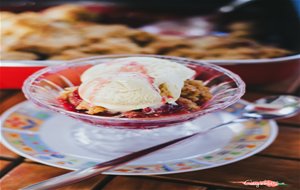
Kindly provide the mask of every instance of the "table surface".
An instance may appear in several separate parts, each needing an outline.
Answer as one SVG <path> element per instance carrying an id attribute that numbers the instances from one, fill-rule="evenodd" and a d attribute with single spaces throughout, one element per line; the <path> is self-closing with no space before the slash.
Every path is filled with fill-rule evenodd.
<path id="1" fill-rule="evenodd" d="M 211 169 L 199 171 L 168 175 L 156 176 L 140 176 L 132 177 L 120 176 L 100 175 L 82 182 L 62 188 L 64 190 L 97 190 L 101 189 L 108 190 L 161 190 L 170 189 L 175 190 L 179 189 L 194 190 L 211 190 L 234 189 L 257 189 L 255 186 L 245 186 L 241 184 L 230 183 L 230 181 L 241 181 L 250 180 L 254 181 L 271 180 L 287 183 L 289 186 L 280 186 L 273 188 L 260 186 L 259 189 L 284 189 L 293 190 L 300 189 L 300 114 L 291 118 L 278 120 L 279 130 L 279 135 L 271 146 L 259 153 L 251 157 L 235 163 Z M 68 172 L 67 170 L 52 167 L 41 164 L 22 157 L 9 150 L 0 144 L 0 165 L 1 173 L 0 188 L 3 190 L 15 190 L 33 183 L 48 179 L 61 174 Z M 271 85 L 256 87 L 248 87 L 247 92 L 243 99 L 251 101 L 264 96 L 281 94 L 300 95 L 300 77 L 296 76 L 279 83 Z M 1 100 L 0 104 L 1 112 L 2 113 L 12 106 L 25 100 L 25 98 L 20 90 L 0 90 L 0 96 Z"/>

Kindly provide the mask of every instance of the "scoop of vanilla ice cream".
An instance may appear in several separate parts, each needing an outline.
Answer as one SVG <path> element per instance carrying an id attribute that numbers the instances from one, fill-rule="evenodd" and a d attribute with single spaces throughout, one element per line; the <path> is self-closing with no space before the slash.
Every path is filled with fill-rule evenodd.
<path id="1" fill-rule="evenodd" d="M 162 104 L 161 99 L 162 99 L 159 93 L 159 90 L 154 87 L 147 76 L 139 73 L 128 73 L 123 73 L 103 75 L 102 77 L 94 78 L 93 80 L 89 80 L 82 83 L 79 88 L 79 93 L 82 99 L 94 106 L 101 106 L 106 108 L 113 112 L 123 112 L 133 110 L 160 105 Z"/>
<path id="2" fill-rule="evenodd" d="M 110 110 L 119 111 L 125 111 L 134 110 L 130 108 L 141 109 L 147 107 L 157 107 L 167 102 L 170 103 L 174 103 L 180 96 L 184 81 L 191 78 L 195 75 L 195 71 L 185 66 L 175 62 L 163 59 L 146 57 L 130 57 L 126 58 L 122 58 L 99 64 L 92 67 L 85 71 L 81 76 L 82 83 L 79 89 L 79 94 L 84 100 L 92 104 L 104 107 Z M 163 83 L 169 93 L 167 97 L 163 97 L 160 93 L 160 89 L 159 88 Z M 103 84 L 104 88 L 98 88 L 95 81 L 101 81 L 105 79 L 111 82 Z M 109 95 L 104 98 L 102 92 L 104 89 Z M 114 88 L 118 88 L 122 89 L 123 93 L 120 93 L 119 89 L 111 90 Z M 134 90 L 133 85 L 137 85 L 138 90 Z M 127 87 L 132 86 L 132 88 L 123 88 L 120 86 L 127 86 Z M 116 103 L 104 103 L 108 101 L 114 102 Z M 119 102 L 115 100 L 119 98 Z M 159 102 L 157 98 L 159 95 Z M 140 81 L 134 81 L 136 80 L 142 80 Z M 111 92 L 107 92 L 109 89 Z M 124 92 L 128 89 L 126 93 Z"/>

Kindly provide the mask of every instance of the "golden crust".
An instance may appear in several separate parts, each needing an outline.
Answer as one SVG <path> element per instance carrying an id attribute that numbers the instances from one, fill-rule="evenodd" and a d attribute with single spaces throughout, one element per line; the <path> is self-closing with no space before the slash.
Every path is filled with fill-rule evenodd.
<path id="1" fill-rule="evenodd" d="M 26 52 L 11 51 L 9 52 L 0 52 L 0 60 L 37 60 L 38 58 L 38 56 L 32 53 Z"/>
<path id="2" fill-rule="evenodd" d="M 80 50 L 86 53 L 105 54 L 131 54 L 138 53 L 141 49 L 141 48 L 127 39 L 125 38 L 112 38 L 104 40 L 103 41 L 99 43 L 95 43 L 87 46 L 83 48 Z"/>
<path id="3" fill-rule="evenodd" d="M 93 115 L 101 113 L 107 111 L 106 109 L 100 106 L 92 106 L 94 107 L 90 107 L 86 112 L 88 114 Z"/>
<path id="4" fill-rule="evenodd" d="M 283 49 L 274 47 L 270 47 L 267 46 L 260 48 L 260 53 L 261 51 L 259 58 L 268 58 L 281 57 L 282 55 L 286 55 L 291 53 L 290 51 Z"/>
<path id="5" fill-rule="evenodd" d="M 71 24 L 63 22 L 51 22 L 46 18 L 38 16 L 38 13 L 26 12 L 28 13 L 22 13 L 18 16 L 8 21 L 1 31 L 1 35 L 4 40 L 3 46 L 5 46 L 4 50 L 14 50 L 29 51 L 48 55 L 54 53 L 59 52 L 64 49 L 81 45 L 83 42 L 81 35 L 78 31 L 74 29 Z"/>
<path id="6" fill-rule="evenodd" d="M 70 93 L 73 93 L 76 89 L 77 91 L 78 87 L 68 87 L 63 90 L 65 91 L 61 91 L 59 95 L 59 99 L 60 98 L 64 100 L 67 100 Z"/>
<path id="7" fill-rule="evenodd" d="M 124 36 L 131 40 L 134 43 L 141 47 L 144 47 L 148 45 L 152 42 L 159 39 L 154 35 L 140 30 L 133 29 L 129 29 L 130 30 L 126 30 L 128 31 L 124 33 Z"/>
<path id="8" fill-rule="evenodd" d="M 62 5 L 49 8 L 45 10 L 41 13 L 42 15 L 43 16 L 48 18 L 52 20 L 66 21 L 70 22 L 83 21 L 92 21 L 96 19 L 97 17 L 97 15 L 89 10 L 83 6 L 80 6 L 72 4 L 66 4 Z"/>
<path id="9" fill-rule="evenodd" d="M 16 50 L 25 50 L 48 55 L 60 52 L 65 49 L 79 46 L 83 44 L 84 40 L 81 35 L 78 31 L 73 29 L 69 24 L 65 23 L 51 23 L 51 24 L 39 28 L 29 35 L 24 36 L 20 38 L 19 43 L 11 47 Z"/>
<path id="10" fill-rule="evenodd" d="M 0 11 L 0 20 L 2 21 L 11 19 L 17 15 L 11 12 L 5 11 Z"/>
<path id="11" fill-rule="evenodd" d="M 84 38 L 88 41 L 95 42 L 103 40 L 108 38 L 112 38 L 124 36 L 124 31 L 125 33 L 128 29 L 129 28 L 123 25 L 104 25 L 100 24 L 84 23 L 80 24 L 82 25 L 77 25 L 77 27 L 79 27 L 84 36 Z"/>
<path id="12" fill-rule="evenodd" d="M 0 29 L 1 36 L 1 51 L 5 51 L 16 50 L 12 48 L 13 46 L 18 44 L 20 39 L 34 32 L 34 27 L 38 26 L 40 25 L 35 23 L 40 23 L 40 24 L 44 23 L 36 16 L 32 16 L 35 14 L 33 13 L 26 13 L 26 12 L 13 17 L 6 16 L 6 19 L 1 19 L 1 26 L 0 24 L 1 30 Z"/>
<path id="13" fill-rule="evenodd" d="M 211 99 L 212 98 L 212 94 L 210 92 L 208 87 L 204 86 L 204 84 L 199 80 L 189 80 L 189 79 L 185 81 L 184 86 L 182 89 L 181 93 L 181 97 L 184 98 L 188 99 L 196 103 L 198 102 L 201 103 L 205 102 Z"/>
<path id="14" fill-rule="evenodd" d="M 77 87 L 69 87 L 64 89 L 66 90 L 62 92 L 61 92 L 59 96 L 59 99 L 62 99 L 67 101 L 74 106 L 78 110 L 84 111 L 88 114 L 93 115 L 103 112 L 107 111 L 108 110 L 100 106 L 92 106 L 83 100 L 80 100 L 80 101 L 76 98 L 74 98 L 74 91 L 75 91 L 79 88 Z"/>
<path id="15" fill-rule="evenodd" d="M 191 42 L 194 46 L 202 49 L 209 50 L 217 49 L 222 48 L 220 49 L 228 48 L 249 47 L 258 47 L 258 45 L 255 41 L 248 39 L 243 38 L 239 38 L 225 37 L 208 36 L 206 37 L 202 37 L 198 39 L 195 39 L 191 40 Z"/>
<path id="16" fill-rule="evenodd" d="M 48 58 L 50 60 L 66 60 L 82 58 L 95 56 L 98 54 L 86 53 L 85 52 L 75 49 L 68 49 L 63 51 L 59 54 L 58 55 L 54 55 Z"/>
<path id="17" fill-rule="evenodd" d="M 191 100 L 186 98 L 180 97 L 177 101 L 177 102 L 179 105 L 183 105 L 183 106 L 188 108 L 188 109 L 192 111 L 195 110 L 199 110 L 200 108 L 200 106 L 196 104 L 196 103 Z"/>
<path id="18" fill-rule="evenodd" d="M 87 102 L 83 101 L 78 105 L 76 107 L 77 110 L 82 110 L 86 112 L 88 114 L 93 115 L 107 111 L 106 109 L 100 106 L 90 106 Z"/>
<path id="19" fill-rule="evenodd" d="M 171 96 L 171 94 L 169 90 L 168 89 L 167 85 L 164 83 L 160 85 L 159 84 L 160 94 L 162 97 L 167 97 Z"/>
<path id="20" fill-rule="evenodd" d="M 156 54 L 161 54 L 165 55 L 171 52 L 181 48 L 191 48 L 192 46 L 188 41 L 178 37 L 169 37 L 163 36 L 158 38 L 156 38 L 158 39 L 151 43 L 146 47 L 153 49 L 154 49 Z"/>

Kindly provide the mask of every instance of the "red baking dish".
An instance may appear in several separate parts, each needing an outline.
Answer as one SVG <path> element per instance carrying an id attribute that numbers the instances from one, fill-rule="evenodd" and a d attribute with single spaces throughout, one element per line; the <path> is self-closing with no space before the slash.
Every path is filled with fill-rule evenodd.
<path id="1" fill-rule="evenodd" d="M 23 83 L 24 80 L 33 73 L 45 67 L 57 64 L 60 62 L 46 61 L 6 61 L 2 60 L 1 62 L 0 71 L 0 89 L 19 89 L 22 87 Z"/>
<path id="2" fill-rule="evenodd" d="M 236 73 L 249 85 L 262 85 L 274 83 L 281 81 L 293 76 L 300 76 L 300 54 L 295 55 L 291 56 L 276 58 L 264 59 L 242 60 L 210 60 L 209 62 L 213 63 L 220 66 L 224 67 Z"/>
<path id="3" fill-rule="evenodd" d="M 203 60 L 224 67 L 236 73 L 249 85 L 261 85 L 279 82 L 292 76 L 296 75 L 300 76 L 300 54 L 278 58 L 263 59 L 243 60 Z M 0 89 L 19 89 L 23 86 L 23 81 L 30 75 L 36 71 L 47 66 L 49 66 L 61 63 L 63 61 L 6 61 L 2 60 L 0 67 Z M 87 2 L 80 2 L 79 4 L 86 7 L 91 11 L 99 13 L 109 13 L 110 16 L 117 14 L 121 15 L 126 13 L 127 9 L 115 4 L 94 2 L 91 3 Z M 49 6 L 45 5 L 37 8 L 30 7 L 34 10 L 42 10 Z M 127 15 L 132 22 L 132 11 Z M 5 7 L 1 10 L 16 10 L 9 7 L 5 8 Z M 28 10 L 28 8 L 20 9 L 23 7 L 19 7 L 18 11 Z"/>
<path id="4" fill-rule="evenodd" d="M 243 80 L 249 85 L 261 85 L 275 83 L 286 79 L 292 76 L 298 75 L 300 78 L 300 54 L 296 55 L 286 57 L 267 59 L 245 60 L 204 60 L 207 62 L 213 63 L 220 66 L 224 67 L 240 75 Z M 3 89 L 20 89 L 22 86 L 24 80 L 30 75 L 36 71 L 47 66 L 55 65 L 63 62 L 61 61 L 2 61 L 0 68 L 0 77 L 1 75 L 0 88 Z"/>

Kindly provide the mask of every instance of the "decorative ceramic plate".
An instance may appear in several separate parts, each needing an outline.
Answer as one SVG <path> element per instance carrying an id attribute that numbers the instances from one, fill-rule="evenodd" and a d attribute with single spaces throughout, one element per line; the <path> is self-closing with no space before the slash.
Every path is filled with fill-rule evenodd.
<path id="1" fill-rule="evenodd" d="M 13 107 L 3 114 L 1 120 L 1 126 L 2 143 L 15 152 L 25 157 L 38 162 L 56 167 L 74 170 L 91 166 L 97 163 L 109 160 L 116 156 L 113 143 L 102 144 L 104 151 L 93 151 L 94 149 L 84 145 L 84 136 L 79 138 L 82 142 L 74 140 L 74 133 L 78 135 L 76 131 L 80 125 L 85 125 L 84 128 L 88 130 L 95 130 L 97 127 L 87 125 L 60 114 L 50 112 L 37 107 L 30 102 L 26 101 Z M 278 128 L 275 122 L 263 120 L 264 121 L 251 121 L 240 124 L 236 124 L 217 129 L 207 134 L 193 138 L 181 143 L 159 151 L 104 173 L 106 174 L 119 175 L 148 175 L 167 174 L 184 172 L 207 169 L 235 162 L 244 159 L 261 151 L 273 142 L 276 137 Z M 231 120 L 239 115 L 247 103 L 245 101 L 241 101 L 224 110 L 214 113 L 208 114 L 199 118 L 204 126 L 208 128 L 220 123 Z M 105 139 L 111 139 L 109 135 Z"/>

